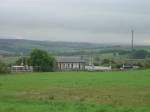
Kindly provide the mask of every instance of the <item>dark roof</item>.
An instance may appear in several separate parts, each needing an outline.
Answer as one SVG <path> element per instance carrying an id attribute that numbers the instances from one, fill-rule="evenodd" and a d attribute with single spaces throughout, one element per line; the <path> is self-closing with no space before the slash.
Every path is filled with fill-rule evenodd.
<path id="1" fill-rule="evenodd" d="M 82 63 L 86 62 L 80 57 L 56 57 L 56 61 L 59 62 L 64 62 L 68 63 L 66 62 L 70 63 L 73 62 L 74 63 L 78 63 L 78 62 Z"/>

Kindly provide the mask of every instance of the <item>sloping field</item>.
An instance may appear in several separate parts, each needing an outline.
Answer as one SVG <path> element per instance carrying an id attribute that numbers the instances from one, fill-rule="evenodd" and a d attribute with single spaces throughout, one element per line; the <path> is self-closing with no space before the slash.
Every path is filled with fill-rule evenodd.
<path id="1" fill-rule="evenodd" d="M 0 112 L 150 112 L 150 70 L 142 70 L 140 71 L 116 72 L 63 72 L 41 73 L 27 73 L 7 75 L 0 75 Z"/>

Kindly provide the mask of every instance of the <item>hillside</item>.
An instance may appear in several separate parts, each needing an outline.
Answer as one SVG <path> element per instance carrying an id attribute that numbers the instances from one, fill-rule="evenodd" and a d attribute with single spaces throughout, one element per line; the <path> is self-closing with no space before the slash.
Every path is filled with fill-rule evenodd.
<path id="1" fill-rule="evenodd" d="M 103 47 L 103 45 L 87 43 L 81 43 L 65 42 L 60 42 L 44 41 L 35 41 L 31 40 L 15 39 L 0 39 L 0 54 L 18 54 L 22 53 L 26 54 L 30 53 L 30 51 L 34 48 L 38 48 L 47 50 L 52 53 L 56 54 L 68 52 L 75 52 L 84 50 L 93 49 L 97 49 Z"/>
<path id="2" fill-rule="evenodd" d="M 20 55 L 22 52 L 24 55 L 28 55 L 31 51 L 32 49 L 37 48 L 43 49 L 48 51 L 50 53 L 54 55 L 83 55 L 100 54 L 105 54 L 117 52 L 119 53 L 120 52 L 127 52 L 132 48 L 129 46 L 125 45 L 119 46 L 121 45 L 116 45 L 100 44 L 88 43 L 70 42 L 65 42 L 47 41 L 36 41 L 32 40 L 16 39 L 0 39 L 0 54 L 7 55 Z M 134 48 L 139 49 L 144 49 L 148 51 L 150 51 L 150 46 L 137 46 Z"/>

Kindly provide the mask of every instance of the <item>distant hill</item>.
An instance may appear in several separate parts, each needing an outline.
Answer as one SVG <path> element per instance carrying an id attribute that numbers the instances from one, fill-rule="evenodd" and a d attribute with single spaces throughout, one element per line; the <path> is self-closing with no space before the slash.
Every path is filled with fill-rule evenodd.
<path id="1" fill-rule="evenodd" d="M 104 45 L 98 44 L 85 43 L 69 42 L 60 42 L 44 41 L 35 41 L 31 40 L 15 39 L 0 39 L 0 54 L 3 54 L 14 55 L 22 53 L 24 54 L 28 54 L 30 53 L 32 49 L 37 48 L 43 49 L 48 51 L 53 54 L 60 55 L 58 54 L 62 55 L 61 54 L 69 53 L 82 52 L 88 50 L 86 51 L 93 49 L 99 49 L 104 47 Z"/>
<path id="2" fill-rule="evenodd" d="M 28 55 L 34 48 L 38 48 L 46 50 L 50 53 L 54 55 L 87 55 L 111 53 L 117 52 L 122 54 L 125 53 L 125 54 L 129 51 L 131 51 L 131 46 L 125 45 L 116 45 L 100 44 L 88 43 L 70 42 L 65 42 L 47 41 L 36 41 L 32 40 L 16 39 L 0 39 L 0 54 L 5 55 L 9 55 L 7 56 L 14 55 L 21 55 L 19 54 L 23 53 L 23 55 Z M 149 51 L 150 51 L 150 46 L 137 46 L 134 48 L 139 49 L 143 49 Z"/>

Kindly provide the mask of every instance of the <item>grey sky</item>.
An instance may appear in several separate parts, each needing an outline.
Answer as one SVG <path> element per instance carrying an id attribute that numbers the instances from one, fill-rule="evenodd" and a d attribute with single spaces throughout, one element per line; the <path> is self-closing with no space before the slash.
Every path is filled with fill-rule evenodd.
<path id="1" fill-rule="evenodd" d="M 131 29 L 135 29 L 136 44 L 150 44 L 150 0 L 0 0 L 0 38 L 20 38 L 38 40 L 43 40 L 66 41 L 80 41 L 84 42 L 111 43 L 111 42 L 116 43 L 130 43 L 131 33 L 130 34 Z"/>

